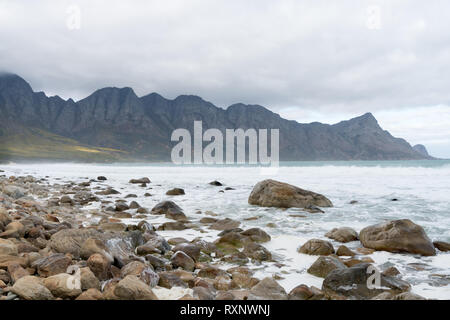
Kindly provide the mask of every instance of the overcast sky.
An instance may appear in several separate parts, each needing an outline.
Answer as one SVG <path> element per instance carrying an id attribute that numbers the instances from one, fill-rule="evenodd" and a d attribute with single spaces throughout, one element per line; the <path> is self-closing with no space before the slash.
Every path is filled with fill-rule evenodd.
<path id="1" fill-rule="evenodd" d="M 347 1 L 253 0 L 77 1 L 14 1 L 0 0 L 0 70 L 14 72 L 25 78 L 35 90 L 77 100 L 104 86 L 132 86 L 139 96 L 155 91 L 170 99 L 182 94 L 195 94 L 222 107 L 238 102 L 260 104 L 287 118 L 303 122 L 318 121 L 332 123 L 371 111 L 382 126 L 396 136 L 406 138 L 411 144 L 424 143 L 432 155 L 450 158 L 450 4 L 448 0 L 406 0 L 371 1 L 359 0 Z M 77 8 L 81 13 L 78 26 Z"/>

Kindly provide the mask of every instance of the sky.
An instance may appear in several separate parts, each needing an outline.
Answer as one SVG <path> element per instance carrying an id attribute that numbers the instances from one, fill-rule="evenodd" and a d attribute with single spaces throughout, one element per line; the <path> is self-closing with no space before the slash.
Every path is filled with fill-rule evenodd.
<path id="1" fill-rule="evenodd" d="M 370 112 L 377 118 L 381 126 L 395 136 L 404 138 L 412 144 L 424 144 L 432 155 L 450 159 L 450 2 L 446 0 L 371 0 L 328 0 L 179 0 L 91 1 L 0 0 L 0 70 L 16 73 L 28 81 L 34 90 L 77 100 L 87 96 L 97 89 L 108 86 L 132 87 L 139 96 L 155 91 L 170 99 L 182 94 L 195 94 L 223 108 L 237 102 L 262 105 L 286 118 L 303 122 L 334 123 Z"/>

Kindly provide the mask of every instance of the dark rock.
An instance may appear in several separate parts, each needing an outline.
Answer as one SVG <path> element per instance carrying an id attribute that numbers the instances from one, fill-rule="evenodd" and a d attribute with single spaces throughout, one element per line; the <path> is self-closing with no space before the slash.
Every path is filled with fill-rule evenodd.
<path id="1" fill-rule="evenodd" d="M 179 267 L 185 270 L 189 271 L 193 271 L 195 267 L 195 261 L 185 253 L 181 251 L 176 251 L 171 258 L 171 262 L 174 268 L 178 268 Z"/>
<path id="2" fill-rule="evenodd" d="M 220 182 L 215 180 L 215 181 L 210 182 L 209 184 L 215 186 L 222 186 L 224 185 Z"/>
<path id="3" fill-rule="evenodd" d="M 262 206 L 265 207 L 275 207 L 288 208 L 293 207 L 302 208 L 306 208 L 312 205 L 322 207 L 332 207 L 332 203 L 325 196 L 284 183 L 269 179 L 260 182 L 256 184 L 251 193 L 248 200 L 249 204 Z"/>
<path id="4" fill-rule="evenodd" d="M 101 181 L 105 181 L 108 179 L 104 176 L 99 176 L 98 175 L 97 180 Z"/>
<path id="5" fill-rule="evenodd" d="M 166 193 L 166 195 L 176 196 L 177 195 L 185 195 L 185 191 L 183 189 L 179 188 L 173 188 L 175 189 L 168 190 Z"/>

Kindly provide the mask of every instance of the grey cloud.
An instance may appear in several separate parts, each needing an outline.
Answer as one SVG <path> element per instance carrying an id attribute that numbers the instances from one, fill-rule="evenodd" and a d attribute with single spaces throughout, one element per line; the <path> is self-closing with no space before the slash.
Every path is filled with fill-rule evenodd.
<path id="1" fill-rule="evenodd" d="M 199 95 L 217 105 L 224 107 L 236 102 L 257 103 L 278 111 L 287 108 L 298 108 L 322 113 L 353 114 L 391 110 L 408 112 L 409 108 L 449 104 L 450 61 L 450 23 L 448 16 L 450 5 L 449 1 L 349 1 L 306 1 L 286 0 L 272 1 L 202 0 L 140 1 L 14 1 L 2 0 L 0 6 L 0 69 L 15 72 L 31 82 L 34 89 L 77 99 L 83 98 L 96 89 L 107 86 L 132 86 L 139 95 L 156 92 L 170 98 L 186 93 Z M 81 10 L 81 30 L 71 30 L 66 27 L 67 9 L 70 4 L 78 4 Z M 381 11 L 381 30 L 367 29 L 367 7 L 377 5 Z"/>

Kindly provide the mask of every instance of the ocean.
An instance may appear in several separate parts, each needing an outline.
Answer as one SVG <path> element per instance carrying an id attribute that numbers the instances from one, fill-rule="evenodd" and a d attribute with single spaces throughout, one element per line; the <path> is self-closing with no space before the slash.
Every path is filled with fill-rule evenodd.
<path id="1" fill-rule="evenodd" d="M 268 263 L 252 266 L 258 278 L 275 274 L 280 278 L 279 282 L 287 291 L 300 284 L 314 285 L 320 288 L 323 280 L 305 272 L 318 257 L 299 254 L 296 249 L 311 238 L 328 239 L 323 235 L 334 227 L 351 227 L 358 231 L 367 226 L 388 220 L 408 218 L 424 228 L 430 239 L 450 242 L 450 160 L 433 161 L 397 161 L 281 162 L 280 167 L 268 170 L 255 166 L 180 166 L 166 163 L 150 164 L 70 164 L 8 164 L 0 167 L 8 175 L 32 175 L 36 177 L 47 177 L 51 183 L 58 183 L 83 181 L 102 175 L 109 179 L 101 184 L 112 186 L 123 194 L 110 196 L 114 200 L 132 192 L 138 196 L 135 200 L 142 206 L 150 209 L 160 201 L 169 199 L 177 203 L 193 222 L 213 213 L 222 218 L 227 217 L 241 221 L 241 228 L 260 227 L 272 235 L 272 241 L 264 244 L 284 266 Z M 450 253 L 439 252 L 435 257 L 424 257 L 408 254 L 395 254 L 384 252 L 375 252 L 370 256 L 381 271 L 393 265 L 401 272 L 402 278 L 412 284 L 412 292 L 432 299 L 450 299 Z M 247 201 L 254 184 L 265 179 L 274 179 L 325 195 L 333 202 L 334 208 L 324 208 L 325 213 L 307 213 L 297 209 L 263 208 L 249 205 Z M 160 231 L 163 236 L 183 237 L 190 240 L 198 236 L 213 242 L 218 232 L 204 228 L 204 234 L 192 229 L 181 231 Z M 131 178 L 149 177 L 151 181 L 147 189 L 127 183 Z M 186 194 L 182 196 L 166 196 L 165 192 L 174 187 L 183 188 Z M 149 216 L 148 221 L 156 225 L 169 220 L 159 216 Z M 214 179 L 222 182 L 225 187 L 215 187 L 207 184 Z M 345 244 L 352 249 L 362 245 L 358 242 Z M 86 209 L 99 208 L 99 203 L 94 203 Z M 153 197 L 143 197 L 144 192 L 150 192 Z M 218 192 L 230 186 L 235 190 Z M 140 220 L 130 219 L 126 223 L 135 223 Z M 331 241 L 336 249 L 340 243 Z M 356 199 L 356 204 L 349 203 Z"/>

